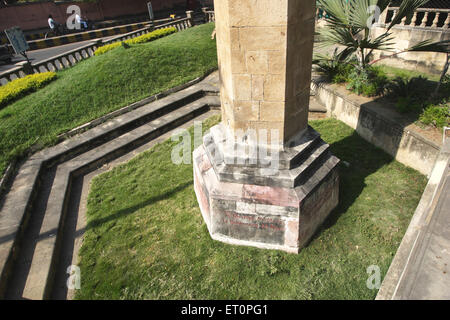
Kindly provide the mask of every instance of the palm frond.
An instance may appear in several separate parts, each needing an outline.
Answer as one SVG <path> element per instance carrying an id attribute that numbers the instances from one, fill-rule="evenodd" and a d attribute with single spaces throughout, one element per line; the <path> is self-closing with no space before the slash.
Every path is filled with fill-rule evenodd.
<path id="1" fill-rule="evenodd" d="M 351 25 L 363 29 L 369 29 L 373 19 L 374 15 L 374 8 L 377 6 L 378 0 L 352 0 L 348 2 L 349 4 L 349 20 Z"/>
<path id="2" fill-rule="evenodd" d="M 330 16 L 327 19 L 330 24 L 340 26 L 344 26 L 349 25 L 349 21 L 348 12 L 349 4 L 344 0 L 317 0 L 317 8 L 324 10 Z"/>
<path id="3" fill-rule="evenodd" d="M 394 48 L 394 38 L 390 36 L 393 35 L 390 33 L 384 33 L 374 39 L 370 38 L 366 39 L 362 39 L 359 44 L 361 48 L 367 49 L 384 50 L 388 51 L 389 50 L 393 50 Z"/>
<path id="4" fill-rule="evenodd" d="M 354 35 L 360 31 L 357 29 L 352 29 L 340 27 L 333 27 L 325 27 L 320 30 L 318 40 L 324 45 L 332 45 L 336 44 L 341 45 L 348 47 L 358 47 L 358 42 Z"/>
<path id="5" fill-rule="evenodd" d="M 422 41 L 415 45 L 407 49 L 407 51 L 425 52 L 435 52 L 450 53 L 450 40 L 439 41 L 437 42 L 433 42 L 430 40 L 424 40 L 426 41 Z"/>

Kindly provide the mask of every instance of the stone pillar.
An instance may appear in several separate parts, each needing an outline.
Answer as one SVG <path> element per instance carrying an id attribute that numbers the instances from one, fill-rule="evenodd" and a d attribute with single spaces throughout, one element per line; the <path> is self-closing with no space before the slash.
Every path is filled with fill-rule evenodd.
<path id="1" fill-rule="evenodd" d="M 328 145 L 321 140 L 319 134 L 308 126 L 308 115 L 315 16 L 315 0 L 215 0 L 215 6 L 217 42 L 221 87 L 222 123 L 214 128 L 205 136 L 203 145 L 194 152 L 194 173 L 195 189 L 202 213 L 212 238 L 223 242 L 296 252 L 307 243 L 315 231 L 338 202 L 338 182 L 337 165 L 339 160 L 330 153 Z"/>
<path id="2" fill-rule="evenodd" d="M 255 129 L 280 130 L 280 144 L 284 144 L 307 128 L 307 124 L 315 16 L 314 0 L 290 1 L 274 0 L 215 1 L 216 26 L 219 60 L 219 67 L 222 78 L 221 96 L 223 121 L 231 130 L 242 129 Z"/>

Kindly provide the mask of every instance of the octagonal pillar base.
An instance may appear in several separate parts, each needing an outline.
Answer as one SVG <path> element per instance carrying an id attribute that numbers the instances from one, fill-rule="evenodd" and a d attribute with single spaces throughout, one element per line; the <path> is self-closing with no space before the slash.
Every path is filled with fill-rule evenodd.
<path id="1" fill-rule="evenodd" d="M 311 148 L 309 140 L 301 142 L 309 147 L 302 149 L 298 145 L 285 153 L 292 156 L 293 150 L 304 153 L 293 166 L 280 169 L 280 174 L 272 179 L 259 179 L 254 166 L 239 166 L 220 163 L 225 157 L 213 157 L 209 150 L 214 142 L 220 145 L 221 141 L 215 141 L 211 134 L 205 136 L 204 144 L 194 151 L 194 187 L 203 217 L 212 238 L 228 244 L 250 246 L 261 248 L 281 250 L 292 253 L 298 253 L 301 248 L 305 246 L 332 210 L 337 206 L 339 193 L 338 160 L 327 149 L 321 153 L 319 159 L 317 151 L 320 147 L 323 151 L 324 142 L 311 132 L 311 136 L 314 140 L 315 146 Z M 310 165 L 311 170 L 299 179 L 299 168 L 303 167 L 302 172 Z M 228 175 L 223 175 L 224 166 L 236 177 L 235 181 Z M 292 187 L 286 180 L 288 176 L 292 177 Z"/>

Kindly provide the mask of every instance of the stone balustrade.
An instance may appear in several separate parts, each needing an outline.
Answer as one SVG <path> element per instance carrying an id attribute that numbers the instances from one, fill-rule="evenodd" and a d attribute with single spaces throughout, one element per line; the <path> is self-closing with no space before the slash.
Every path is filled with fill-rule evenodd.
<path id="1" fill-rule="evenodd" d="M 186 18 L 181 19 L 172 21 L 164 24 L 158 25 L 153 27 L 155 30 L 167 28 L 171 27 L 175 27 L 178 31 L 181 31 L 189 28 L 193 26 L 194 25 L 193 18 L 186 17 L 188 18 Z"/>
<path id="2" fill-rule="evenodd" d="M 215 22 L 215 14 L 214 10 L 210 10 L 209 8 L 202 8 L 202 10 L 205 16 L 205 21 L 206 23 Z"/>
<path id="3" fill-rule="evenodd" d="M 411 17 L 406 17 L 397 25 L 401 26 L 426 28 L 439 29 L 448 29 L 450 25 L 450 9 L 421 8 L 418 8 Z M 389 7 L 382 23 L 390 23 L 398 11 L 400 7 Z"/>

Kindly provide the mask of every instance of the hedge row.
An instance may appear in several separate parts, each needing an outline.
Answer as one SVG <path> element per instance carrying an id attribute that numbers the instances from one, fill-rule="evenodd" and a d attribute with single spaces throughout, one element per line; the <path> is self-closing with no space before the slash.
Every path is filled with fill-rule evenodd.
<path id="1" fill-rule="evenodd" d="M 140 44 L 152 41 L 157 39 L 177 32 L 177 28 L 173 27 L 168 28 L 156 30 L 129 40 L 125 40 L 124 43 L 129 44 Z M 123 42 L 117 42 L 100 47 L 93 53 L 97 56 L 105 53 L 116 48 L 121 46 Z"/>
<path id="2" fill-rule="evenodd" d="M 29 75 L 23 78 L 16 79 L 10 82 L 5 85 L 0 87 L 0 108 L 4 107 L 10 103 L 38 89 L 43 87 L 50 82 L 56 78 L 56 72 L 45 72 L 43 73 Z"/>

